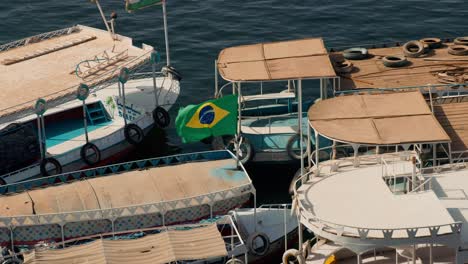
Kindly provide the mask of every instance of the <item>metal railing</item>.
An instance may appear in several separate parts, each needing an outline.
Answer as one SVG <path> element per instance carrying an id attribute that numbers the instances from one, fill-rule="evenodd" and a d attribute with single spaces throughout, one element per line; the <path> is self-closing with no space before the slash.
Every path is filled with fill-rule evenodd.
<path id="1" fill-rule="evenodd" d="M 299 214 L 300 218 L 319 229 L 334 235 L 341 236 L 364 239 L 405 239 L 426 238 L 440 236 L 450 234 L 458 234 L 461 232 L 462 222 L 456 222 L 439 225 L 411 227 L 391 228 L 374 228 L 354 226 L 339 224 L 324 220 L 320 218 L 311 211 L 307 210 L 303 208 L 310 208 L 310 206 L 303 206 L 298 191 L 303 184 L 307 184 L 310 187 L 321 181 L 314 182 L 310 182 L 316 171 L 310 170 L 310 171 L 302 175 L 293 183 L 294 201 L 297 205 L 296 210 L 296 214 Z M 382 159 L 371 158 L 367 160 L 381 161 Z M 331 175 L 319 177 L 322 179 L 333 176 Z"/>

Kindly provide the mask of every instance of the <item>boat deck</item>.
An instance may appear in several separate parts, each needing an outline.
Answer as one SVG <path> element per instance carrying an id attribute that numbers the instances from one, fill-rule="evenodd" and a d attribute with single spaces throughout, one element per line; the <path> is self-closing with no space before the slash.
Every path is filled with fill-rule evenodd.
<path id="1" fill-rule="evenodd" d="M 443 226 L 439 230 L 450 233 L 450 229 L 447 225 L 455 222 L 437 196 L 432 192 L 421 192 L 405 195 L 398 195 L 393 193 L 384 181 L 382 165 L 370 162 L 364 165 L 361 160 L 361 167 L 355 168 L 351 160 L 343 159 L 340 164 L 337 172 L 325 171 L 330 167 L 322 164 L 321 176 L 312 178 L 298 190 L 301 205 L 310 215 L 314 215 L 323 222 L 350 228 L 349 232 L 354 233 L 354 228 L 362 228 L 380 230 L 394 230 L 394 237 L 406 236 L 405 228 L 413 228 L 433 226 Z M 397 175 L 411 175 L 413 164 L 409 161 L 402 161 L 397 159 L 388 164 L 388 169 Z M 369 231 L 369 236 L 377 236 L 378 232 Z"/>
<path id="2" fill-rule="evenodd" d="M 38 98 L 44 98 L 49 101 L 76 92 L 76 87 L 81 83 L 85 83 L 91 86 L 115 76 L 118 74 L 118 68 L 124 66 L 132 68 L 148 59 L 150 55 L 151 47 L 138 48 L 132 45 L 132 39 L 117 35 L 117 40 L 113 40 L 107 31 L 81 26 L 71 28 L 68 32 L 61 35 L 42 40 L 37 37 L 31 37 L 28 44 L 0 51 L 0 78 L 2 82 L 0 86 L 0 116 L 6 115 L 32 107 Z M 82 73 L 76 74 L 77 68 Z"/>
<path id="3" fill-rule="evenodd" d="M 354 70 L 350 73 L 344 74 L 340 74 L 341 84 L 340 90 L 343 91 L 354 89 L 371 88 L 390 88 L 409 87 L 431 85 L 440 85 L 445 84 L 439 81 L 437 74 L 448 71 L 460 73 L 468 72 L 468 60 L 462 56 L 455 56 L 448 53 L 448 46 L 453 43 L 445 43 L 442 48 L 432 50 L 424 56 L 417 58 L 407 58 L 409 62 L 407 66 L 396 68 L 390 68 L 383 65 L 382 60 L 383 57 L 393 55 L 404 55 L 402 47 L 393 47 L 369 49 L 368 51 L 370 55 L 369 59 L 359 60 L 350 60 L 354 66 Z M 343 57 L 342 52 L 334 52 L 330 54 L 332 61 L 343 61 Z"/>

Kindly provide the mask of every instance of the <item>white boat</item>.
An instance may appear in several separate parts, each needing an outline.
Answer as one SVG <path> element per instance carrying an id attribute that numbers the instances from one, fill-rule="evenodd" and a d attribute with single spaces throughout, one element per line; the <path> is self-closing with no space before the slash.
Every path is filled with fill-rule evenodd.
<path id="1" fill-rule="evenodd" d="M 329 160 L 310 159 L 311 166 L 293 183 L 294 197 L 294 209 L 302 225 L 316 236 L 316 240 L 303 243 L 302 234 L 298 234 L 301 248 L 286 251 L 283 258 L 283 264 L 293 260 L 306 264 L 326 263 L 468 263 L 467 197 L 468 185 L 466 160 L 467 146 L 466 130 L 468 107 L 468 97 L 455 90 L 451 95 L 425 99 L 417 88 L 412 91 L 388 93 L 374 92 L 333 98 L 319 102 L 309 109 L 309 125 L 316 131 L 316 136 L 329 138 L 334 144 L 324 149 L 316 146 L 315 152 L 326 150 L 332 153 Z M 337 152 L 343 148 L 346 152 Z M 339 153 L 352 154 L 347 156 Z"/>
<path id="2" fill-rule="evenodd" d="M 168 111 L 175 102 L 180 92 L 179 81 L 181 76 L 170 66 L 163 67 L 160 73 L 155 69 L 160 56 L 151 46 L 144 44 L 140 47 L 134 46 L 131 38 L 119 35 L 113 29 L 115 17 L 105 23 L 109 31 L 79 25 L 30 37 L 0 46 L 0 89 L 2 93 L 0 105 L 0 184 L 12 183 L 36 177 L 62 173 L 105 164 L 117 161 L 135 145 L 141 143 L 146 133 L 155 124 L 161 127 L 167 126 L 171 120 Z M 141 69 L 151 61 L 152 71 L 144 74 Z"/>

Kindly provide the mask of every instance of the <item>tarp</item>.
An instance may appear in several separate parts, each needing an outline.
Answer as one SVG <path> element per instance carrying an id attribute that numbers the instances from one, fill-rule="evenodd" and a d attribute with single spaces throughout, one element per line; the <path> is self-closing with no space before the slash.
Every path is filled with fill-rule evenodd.
<path id="1" fill-rule="evenodd" d="M 227 252 L 224 241 L 215 224 L 210 226 L 187 230 L 171 230 L 159 234 L 146 236 L 142 238 L 133 240 L 99 240 L 86 244 L 67 248 L 42 251 L 35 251 L 25 256 L 25 264 L 47 263 L 50 264 L 111 264 L 118 263 L 147 264 L 168 263 L 177 261 L 200 260 L 226 256 Z"/>
<path id="2" fill-rule="evenodd" d="M 219 55 L 217 64 L 219 72 L 224 79 L 231 81 L 257 81 L 280 80 L 303 79 L 325 78 L 336 77 L 336 74 L 331 63 L 329 56 L 321 38 L 312 38 L 308 39 L 278 42 L 264 43 L 227 48 L 221 51 Z"/>
<path id="3" fill-rule="evenodd" d="M 409 92 L 376 94 L 366 94 L 342 96 L 318 102 L 309 109 L 308 114 L 312 127 L 325 137 L 342 142 L 351 143 L 377 145 L 434 142 L 449 142 L 450 138 L 433 115 L 420 91 Z"/>

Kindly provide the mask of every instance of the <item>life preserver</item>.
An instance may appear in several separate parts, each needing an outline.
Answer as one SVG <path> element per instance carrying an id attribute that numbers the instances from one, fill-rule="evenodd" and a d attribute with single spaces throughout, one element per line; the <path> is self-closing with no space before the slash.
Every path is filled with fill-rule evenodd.
<path id="1" fill-rule="evenodd" d="M 343 51 L 343 55 L 346 59 L 351 60 L 361 60 L 367 58 L 369 54 L 368 55 L 368 50 L 364 48 L 351 48 Z"/>
<path id="2" fill-rule="evenodd" d="M 248 163 L 253 159 L 254 155 L 254 149 L 252 145 L 248 139 L 244 137 L 240 137 L 240 149 L 239 158 L 240 162 L 244 165 Z M 229 150 L 235 154 L 236 154 L 236 139 L 234 136 L 228 143 L 226 147 Z"/>
<path id="3" fill-rule="evenodd" d="M 247 244 L 248 248 L 251 253 L 257 256 L 263 256 L 267 254 L 270 248 L 270 241 L 268 237 L 265 233 L 259 232 L 257 232 L 252 234 L 248 237 Z M 255 247 L 255 240 L 259 238 L 261 239 L 263 243 L 263 247 L 259 250 L 260 249 Z"/>
<path id="4" fill-rule="evenodd" d="M 95 144 L 91 143 L 86 143 L 81 149 L 80 156 L 81 154 L 81 157 L 85 163 L 91 166 L 96 164 L 100 162 L 101 160 L 101 153 L 99 149 Z M 93 151 L 91 155 L 89 155 L 89 151 Z M 91 158 L 91 156 L 95 156 L 95 159 Z"/>
<path id="5" fill-rule="evenodd" d="M 236 258 L 232 258 L 234 259 L 230 259 L 225 263 L 228 264 L 244 264 L 244 263 L 243 261 Z"/>
<path id="6" fill-rule="evenodd" d="M 304 135 L 302 135 L 302 139 L 304 140 L 305 139 L 306 144 L 303 145 L 304 151 L 303 153 L 299 154 L 296 153 L 294 148 L 294 144 L 295 144 L 298 142 L 299 138 L 299 134 L 294 134 L 296 135 L 291 136 L 288 141 L 287 143 L 286 150 L 289 157 L 294 160 L 298 160 L 302 159 L 307 158 L 308 155 L 307 150 L 307 137 Z"/>
<path id="7" fill-rule="evenodd" d="M 282 261 L 283 264 L 288 264 L 292 262 L 294 263 L 294 260 L 299 264 L 305 264 L 305 260 L 301 253 L 296 249 L 289 249 L 283 254 Z M 290 262 L 291 257 L 293 260 L 291 261 Z"/>
<path id="8" fill-rule="evenodd" d="M 174 67 L 170 66 L 164 66 L 161 71 L 166 76 L 172 76 L 172 78 L 178 81 L 180 81 L 182 80 L 182 76 L 180 72 L 177 71 Z"/>
<path id="9" fill-rule="evenodd" d="M 419 41 L 415 41 L 417 40 L 413 41 L 410 41 L 404 44 L 403 47 L 403 51 L 405 55 L 405 56 L 415 58 L 419 57 L 424 54 L 425 50 L 424 48 L 424 44 Z"/>
<path id="10" fill-rule="evenodd" d="M 408 64 L 408 60 L 403 56 L 386 56 L 382 58 L 382 63 L 387 67 L 400 67 L 404 66 Z"/>
<path id="11" fill-rule="evenodd" d="M 62 173 L 62 167 L 59 161 L 54 158 L 50 157 L 42 160 L 40 164 L 40 170 L 42 175 L 45 176 L 50 176 L 60 174 Z M 53 165 L 55 168 L 55 173 L 53 174 L 49 174 L 49 170 L 47 168 L 48 165 Z"/>
<path id="12" fill-rule="evenodd" d="M 160 128 L 166 128 L 170 123 L 171 122 L 169 113 L 162 107 L 159 106 L 155 108 L 152 113 L 155 124 Z"/>
<path id="13" fill-rule="evenodd" d="M 459 56 L 463 56 L 468 55 L 468 46 L 462 45 L 451 45 L 453 46 L 449 46 L 448 51 L 449 54 Z"/>
<path id="14" fill-rule="evenodd" d="M 125 127 L 124 131 L 124 135 L 126 139 L 130 144 L 135 145 L 136 145 L 142 142 L 144 138 L 144 133 L 143 131 L 138 125 L 134 124 L 129 124 Z"/>

